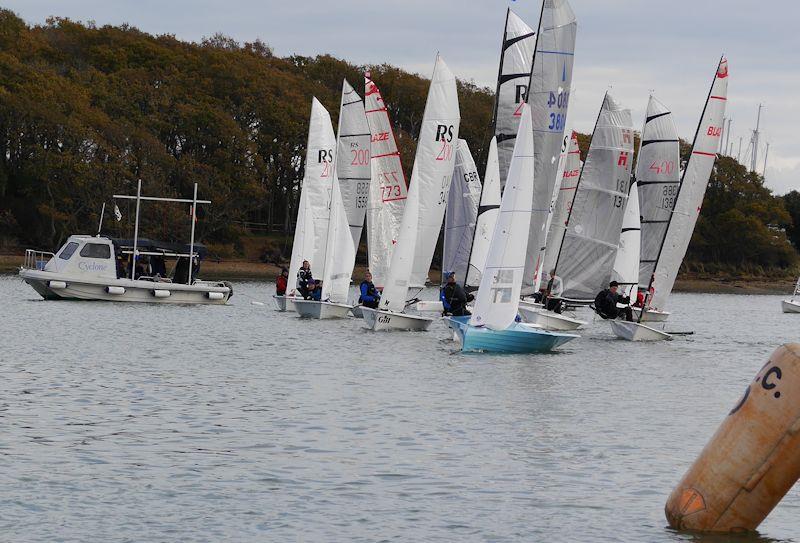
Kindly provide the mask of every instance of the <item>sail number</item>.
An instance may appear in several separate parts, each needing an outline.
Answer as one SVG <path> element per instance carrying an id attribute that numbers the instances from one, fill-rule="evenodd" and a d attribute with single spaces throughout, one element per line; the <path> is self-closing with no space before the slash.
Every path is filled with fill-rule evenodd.
<path id="1" fill-rule="evenodd" d="M 556 108 L 560 110 L 567 110 L 569 99 L 569 91 L 564 91 L 557 93 L 551 91 L 548 98 L 547 105 L 550 109 Z M 550 122 L 547 128 L 552 131 L 559 132 L 564 131 L 566 120 L 566 113 L 556 112 L 552 112 L 549 114 Z"/>
<path id="2" fill-rule="evenodd" d="M 443 205 L 446 203 L 448 196 L 450 179 L 447 175 L 442 177 L 441 190 L 438 205 Z"/>
<path id="3" fill-rule="evenodd" d="M 673 173 L 674 169 L 674 161 L 668 160 L 661 161 L 655 161 L 649 166 L 649 170 L 654 172 L 656 174 L 662 174 L 667 175 Z"/>
<path id="4" fill-rule="evenodd" d="M 368 149 L 364 150 L 360 149 L 351 149 L 352 160 L 351 161 L 351 165 L 356 166 L 364 166 L 369 164 L 370 158 L 370 153 Z"/>
<path id="5" fill-rule="evenodd" d="M 553 108 L 553 106 L 557 106 L 560 109 L 565 109 L 568 107 L 569 95 L 569 91 L 563 91 L 557 94 L 557 96 L 552 90 L 549 94 L 548 102 L 547 103 L 548 107 Z"/>
<path id="6" fill-rule="evenodd" d="M 622 193 L 614 196 L 613 200 L 613 204 L 615 208 L 621 208 L 625 202 L 625 198 L 628 193 L 629 185 L 629 181 L 625 179 L 619 179 L 617 182 L 617 192 Z"/>
<path id="7" fill-rule="evenodd" d="M 399 179 L 396 171 L 389 172 L 381 172 L 383 179 L 380 187 L 381 191 L 381 198 L 383 202 L 402 199 L 402 195 L 401 180 Z"/>
<path id="8" fill-rule="evenodd" d="M 679 186 L 677 183 L 664 186 L 662 193 L 662 209 L 672 210 L 675 204 L 675 200 L 678 192 Z"/>
<path id="9" fill-rule="evenodd" d="M 369 182 L 358 182 L 356 185 L 356 209 L 366 209 L 368 202 Z"/>

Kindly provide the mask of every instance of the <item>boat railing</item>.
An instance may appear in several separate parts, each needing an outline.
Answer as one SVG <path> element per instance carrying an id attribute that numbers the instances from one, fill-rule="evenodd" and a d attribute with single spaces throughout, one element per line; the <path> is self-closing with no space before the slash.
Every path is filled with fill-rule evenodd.
<path id="1" fill-rule="evenodd" d="M 40 251 L 32 249 L 27 249 L 22 267 L 23 269 L 36 270 L 42 271 L 49 260 L 55 256 L 54 253 L 44 251 Z"/>

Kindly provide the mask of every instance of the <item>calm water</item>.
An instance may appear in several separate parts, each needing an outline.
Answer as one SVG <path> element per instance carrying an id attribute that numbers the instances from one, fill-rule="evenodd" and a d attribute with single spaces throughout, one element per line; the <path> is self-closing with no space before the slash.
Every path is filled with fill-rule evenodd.
<path id="1" fill-rule="evenodd" d="M 250 303 L 251 297 L 266 301 L 272 286 L 260 283 L 237 283 L 231 305 L 224 307 L 180 307 L 84 302 L 44 302 L 19 279 L 3 275 L 0 280 L 2 347 L 0 351 L 0 538 L 4 541 L 516 541 L 695 541 L 667 530 L 663 510 L 666 497 L 776 345 L 797 339 L 800 317 L 781 314 L 778 296 L 674 295 L 672 329 L 694 330 L 697 334 L 670 343 L 638 344 L 612 340 L 606 325 L 596 322 L 558 354 L 533 356 L 456 355 L 446 327 L 436 322 L 429 333 L 370 333 L 358 321 L 306 321 Z M 762 537 L 783 540 L 799 536 L 800 493 L 794 488 L 761 527 Z"/>

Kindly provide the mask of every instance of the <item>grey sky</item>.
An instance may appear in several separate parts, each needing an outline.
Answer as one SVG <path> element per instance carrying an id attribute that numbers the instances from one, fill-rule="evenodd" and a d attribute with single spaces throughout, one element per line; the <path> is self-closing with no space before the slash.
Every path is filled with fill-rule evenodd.
<path id="1" fill-rule="evenodd" d="M 720 54 L 729 56 L 730 78 L 728 113 L 733 119 L 731 142 L 744 137 L 743 150 L 747 147 L 759 102 L 765 103 L 762 140 L 771 142 L 766 183 L 778 193 L 800 188 L 800 148 L 797 144 L 800 106 L 796 103 L 800 81 L 798 68 L 800 3 L 793 0 L 777 0 L 768 5 L 741 0 L 570 0 L 579 23 L 570 117 L 579 131 L 590 132 L 604 91 L 610 87 L 616 98 L 632 109 L 636 119 L 642 118 L 650 89 L 675 112 L 681 136 L 691 140 Z M 103 24 L 129 23 L 152 34 L 168 33 L 193 42 L 220 31 L 241 41 L 264 40 L 280 55 L 329 53 L 356 63 L 391 63 L 429 77 L 436 51 L 440 51 L 457 76 L 494 87 L 505 8 L 510 6 L 533 27 L 537 24 L 541 0 L 294 0 L 0 0 L 2 5 L 13 10 L 29 22 L 42 23 L 50 14 Z"/>

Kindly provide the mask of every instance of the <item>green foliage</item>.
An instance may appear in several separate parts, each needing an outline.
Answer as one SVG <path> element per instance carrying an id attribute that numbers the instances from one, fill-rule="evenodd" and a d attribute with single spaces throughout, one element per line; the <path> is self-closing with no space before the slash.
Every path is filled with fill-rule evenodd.
<path id="1" fill-rule="evenodd" d="M 356 66 L 329 56 L 277 58 L 263 42 L 241 44 L 219 33 L 197 44 L 181 42 L 170 36 L 151 36 L 129 26 L 98 28 L 64 19 L 52 19 L 42 26 L 29 27 L 9 10 L 0 10 L 0 208 L 2 237 L 14 236 L 22 242 L 52 248 L 71 233 L 95 231 L 102 201 L 110 202 L 113 193 L 133 193 L 136 179 L 142 178 L 145 194 L 190 197 L 193 183 L 198 182 L 200 195 L 213 201 L 198 223 L 198 236 L 209 241 L 232 243 L 242 235 L 242 221 L 266 223 L 291 232 L 304 166 L 308 116 L 312 96 L 316 96 L 328 107 L 336 123 L 342 80 L 345 76 L 356 88 L 363 87 L 363 72 L 371 69 L 382 90 L 398 128 L 398 139 L 409 174 L 428 86 L 427 80 L 387 65 L 370 67 Z M 459 83 L 465 114 L 462 133 L 480 154 L 491 114 L 492 94 L 469 83 Z M 185 238 L 190 227 L 187 210 L 170 205 L 147 204 L 142 215 L 142 232 L 151 237 Z M 130 235 L 133 210 L 122 204 L 123 222 L 106 221 L 105 231 L 117 235 Z"/>

